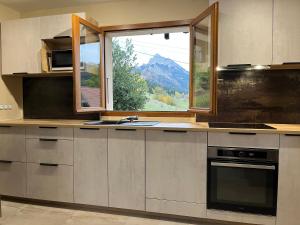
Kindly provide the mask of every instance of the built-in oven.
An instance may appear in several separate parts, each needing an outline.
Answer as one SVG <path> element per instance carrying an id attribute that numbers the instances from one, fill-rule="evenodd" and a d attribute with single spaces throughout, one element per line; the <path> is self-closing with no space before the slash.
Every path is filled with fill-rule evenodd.
<path id="1" fill-rule="evenodd" d="M 278 178 L 278 149 L 255 149 L 235 148 L 213 147 L 208 147 L 208 178 L 207 183 L 207 208 L 232 211 L 252 213 L 267 215 L 276 215 Z"/>

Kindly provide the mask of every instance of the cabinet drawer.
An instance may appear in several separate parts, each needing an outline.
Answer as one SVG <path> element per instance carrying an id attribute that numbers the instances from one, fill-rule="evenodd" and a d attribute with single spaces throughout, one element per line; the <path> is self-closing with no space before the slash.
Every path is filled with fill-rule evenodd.
<path id="1" fill-rule="evenodd" d="M 43 163 L 53 163 L 58 164 L 73 165 L 73 141 L 69 140 L 55 139 L 43 138 L 39 138 L 41 139 L 26 139 L 26 143 L 27 159 L 28 162 Z"/>
<path id="2" fill-rule="evenodd" d="M 233 147 L 255 148 L 274 149 L 278 149 L 279 147 L 279 135 L 275 134 L 264 134 L 250 133 L 232 132 L 224 133 L 220 133 L 214 132 L 216 133 L 209 132 L 208 135 L 208 145 L 211 146 Z"/>
<path id="3" fill-rule="evenodd" d="M 147 212 L 151 212 L 169 214 L 184 216 L 194 217 L 205 218 L 206 210 L 206 205 L 204 204 L 191 203 L 183 202 L 172 201 L 153 199 L 146 199 L 146 210 Z"/>
<path id="4" fill-rule="evenodd" d="M 26 128 L 26 138 L 47 138 L 62 139 L 73 140 L 73 130 L 72 128 L 68 128 L 54 127 L 41 126 L 39 127 L 30 127 Z"/>
<path id="5" fill-rule="evenodd" d="M 73 166 L 60 165 L 56 166 L 43 165 L 32 163 L 27 163 L 27 197 L 35 199 L 64 202 L 73 202 Z"/>
<path id="6" fill-rule="evenodd" d="M 4 195 L 19 197 L 25 197 L 26 191 L 26 163 L 16 162 L 0 162 L 0 193 Z"/>
<path id="7" fill-rule="evenodd" d="M 15 161 L 26 162 L 25 141 L 25 128 L 19 127 L 6 127 L 2 126 L 4 127 L 0 127 L 0 160 L 6 160 Z"/>

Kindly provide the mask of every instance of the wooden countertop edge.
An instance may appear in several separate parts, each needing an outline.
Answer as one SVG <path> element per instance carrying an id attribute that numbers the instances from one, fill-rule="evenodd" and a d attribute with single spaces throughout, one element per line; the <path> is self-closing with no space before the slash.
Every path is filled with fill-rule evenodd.
<path id="1" fill-rule="evenodd" d="M 153 126 L 135 126 L 113 125 L 86 125 L 82 124 L 86 121 L 76 120 L 16 120 L 4 120 L 0 122 L 0 126 L 39 126 L 60 127 L 83 128 L 97 128 L 101 129 L 106 128 L 116 129 L 114 128 L 123 129 L 135 129 L 158 130 L 178 130 L 212 132 L 241 132 L 248 133 L 246 132 L 255 133 L 283 134 L 300 134 L 300 124 L 267 124 L 274 127 L 278 129 L 268 130 L 270 129 L 248 129 L 226 128 L 209 128 L 207 123 L 194 123 L 182 122 L 172 123 L 162 122 L 157 125 Z"/>

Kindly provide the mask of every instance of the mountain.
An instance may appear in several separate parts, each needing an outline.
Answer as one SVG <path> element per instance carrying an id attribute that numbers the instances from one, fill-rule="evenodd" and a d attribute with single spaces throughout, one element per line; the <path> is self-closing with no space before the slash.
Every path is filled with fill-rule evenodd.
<path id="1" fill-rule="evenodd" d="M 149 60 L 148 64 L 144 64 L 136 69 L 141 72 L 141 76 L 151 84 L 151 85 L 158 86 L 171 91 L 176 91 L 182 93 L 188 93 L 189 79 L 189 72 L 187 71 L 174 61 L 168 58 L 163 57 L 158 54 L 156 54 Z"/>

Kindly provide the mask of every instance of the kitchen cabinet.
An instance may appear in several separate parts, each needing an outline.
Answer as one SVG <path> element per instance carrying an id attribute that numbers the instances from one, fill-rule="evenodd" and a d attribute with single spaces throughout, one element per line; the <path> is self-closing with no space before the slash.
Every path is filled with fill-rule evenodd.
<path id="1" fill-rule="evenodd" d="M 299 161 L 300 155 L 300 135 L 286 135 L 282 134 L 284 135 L 280 135 L 280 141 L 279 164 L 279 182 L 278 186 L 277 221 L 277 225 L 298 225 L 300 220 L 299 210 L 300 194 L 299 196 L 300 188 L 300 173 L 299 175 L 300 167 Z"/>
<path id="2" fill-rule="evenodd" d="M 17 162 L 26 162 L 25 140 L 25 128 L 19 127 L 1 126 L 0 129 L 0 148 L 1 146 L 0 155 L 0 160 L 14 161 Z"/>
<path id="3" fill-rule="evenodd" d="M 50 39 L 62 37 L 72 37 L 72 14 L 61 14 L 63 15 L 45 16 L 40 18 L 41 22 L 40 33 L 40 39 Z M 76 15 L 81 16 L 79 17 L 85 18 L 85 13 L 77 13 Z"/>
<path id="4" fill-rule="evenodd" d="M 0 194 L 5 195 L 17 197 L 25 197 L 26 195 L 26 163 L 19 162 L 15 162 L 3 161 L 0 160 Z"/>
<path id="5" fill-rule="evenodd" d="M 59 165 L 51 164 L 47 164 L 27 163 L 27 196 L 28 198 L 44 200 L 64 202 L 73 202 L 73 166 Z"/>
<path id="6" fill-rule="evenodd" d="M 276 134 L 268 134 L 249 132 L 208 132 L 208 146 L 234 147 L 247 148 L 253 148 L 274 149 L 279 149 L 279 136 Z"/>
<path id="7" fill-rule="evenodd" d="M 273 64 L 279 64 L 291 62 L 300 62 L 300 28 L 299 24 L 300 18 L 299 10 L 300 6 L 300 0 L 274 0 L 274 37 L 273 60 Z"/>
<path id="8" fill-rule="evenodd" d="M 219 55 L 218 59 L 219 61 L 218 66 L 226 66 L 230 64 L 239 64 L 268 65 L 272 63 L 272 34 L 273 12 L 273 0 L 250 0 L 246 1 L 234 0 L 210 0 L 210 4 L 217 1 L 219 2 Z"/>
<path id="9" fill-rule="evenodd" d="M 147 211 L 166 213 L 188 216 L 205 217 L 206 199 L 206 184 L 207 150 L 207 132 L 191 132 L 176 130 L 155 131 L 147 130 L 146 135 L 146 207 Z"/>
<path id="10" fill-rule="evenodd" d="M 40 38 L 40 18 L 29 18 L 25 19 L 22 19 L 5 21 L 1 23 L 1 35 L 2 57 L 2 74 L 27 73 L 41 73 L 41 57 L 40 52 L 42 44 Z"/>
<path id="11" fill-rule="evenodd" d="M 109 207 L 138 210 L 145 210 L 145 130 L 125 129 L 108 129 L 108 168 L 109 190 Z"/>
<path id="12" fill-rule="evenodd" d="M 74 142 L 75 146 L 74 153 L 74 199 L 75 203 L 94 205 L 101 206 L 108 206 L 108 185 L 107 162 L 107 129 L 91 129 L 75 128 L 74 133 Z"/>

